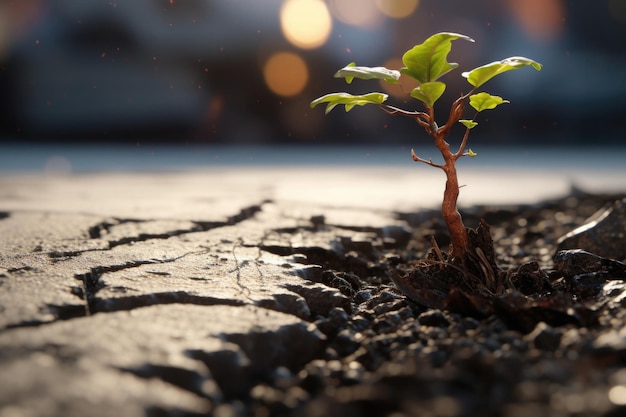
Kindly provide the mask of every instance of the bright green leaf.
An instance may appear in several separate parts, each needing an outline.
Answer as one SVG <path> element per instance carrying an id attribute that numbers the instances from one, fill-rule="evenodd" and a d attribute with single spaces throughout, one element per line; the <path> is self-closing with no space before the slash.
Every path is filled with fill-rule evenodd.
<path id="1" fill-rule="evenodd" d="M 459 122 L 463 124 L 467 129 L 471 129 L 478 125 L 478 123 L 472 120 L 464 119 L 459 120 Z"/>
<path id="2" fill-rule="evenodd" d="M 447 63 L 447 57 L 451 49 L 451 41 L 458 39 L 463 39 L 468 41 L 475 42 L 470 37 L 455 33 L 448 33 L 444 32 L 433 35 L 421 44 L 415 46 L 404 54 L 402 58 L 405 67 L 401 69 L 401 73 L 405 74 L 415 79 L 421 84 L 435 81 L 440 77 L 458 66 L 458 63 Z"/>
<path id="3" fill-rule="evenodd" d="M 363 80 L 374 79 L 380 79 L 392 83 L 397 83 L 401 73 L 397 70 L 393 70 L 382 67 L 368 67 L 358 66 L 353 62 L 336 72 L 334 76 L 336 78 L 344 78 L 349 85 L 354 78 L 365 79 Z"/>
<path id="4" fill-rule="evenodd" d="M 388 95 L 387 94 L 375 92 L 363 95 L 352 95 L 348 93 L 333 93 L 325 95 L 316 99 L 311 102 L 310 107 L 312 108 L 322 103 L 328 103 L 325 112 L 327 115 L 335 106 L 344 104 L 346 113 L 349 111 L 356 105 L 362 106 L 368 104 L 381 104 L 388 99 Z"/>
<path id="5" fill-rule="evenodd" d="M 479 87 L 495 76 L 508 71 L 522 68 L 528 66 L 532 66 L 535 70 L 540 71 L 542 67 L 542 65 L 535 61 L 524 57 L 510 57 L 500 61 L 496 61 L 474 69 L 468 72 L 461 73 L 463 77 L 467 78 L 468 82 L 475 87 Z"/>
<path id="6" fill-rule="evenodd" d="M 446 88 L 445 84 L 441 82 L 431 82 L 427 83 L 424 83 L 412 90 L 410 94 L 412 97 L 417 99 L 423 102 L 429 106 L 429 107 L 433 107 L 435 102 L 441 97 L 444 92 Z"/>
<path id="7" fill-rule="evenodd" d="M 473 149 L 469 149 L 466 154 L 471 157 L 474 157 L 478 155 L 478 154 L 473 151 L 471 150 Z"/>
<path id="8" fill-rule="evenodd" d="M 485 92 L 481 92 L 470 96 L 470 104 L 473 108 L 479 112 L 489 109 L 493 109 L 499 105 L 505 103 L 509 103 L 509 101 L 502 98 L 502 97 L 491 95 Z"/>

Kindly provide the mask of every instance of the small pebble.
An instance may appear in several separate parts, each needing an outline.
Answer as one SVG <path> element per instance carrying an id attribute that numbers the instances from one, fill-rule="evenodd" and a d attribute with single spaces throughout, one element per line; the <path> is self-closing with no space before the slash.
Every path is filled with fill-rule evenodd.
<path id="1" fill-rule="evenodd" d="M 420 324 L 422 325 L 434 327 L 446 327 L 450 325 L 450 323 L 443 313 L 439 310 L 429 310 L 419 315 L 417 319 Z"/>

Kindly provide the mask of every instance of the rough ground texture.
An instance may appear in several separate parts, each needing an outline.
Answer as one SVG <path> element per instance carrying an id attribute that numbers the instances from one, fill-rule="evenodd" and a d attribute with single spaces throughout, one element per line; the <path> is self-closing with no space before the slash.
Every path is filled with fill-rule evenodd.
<path id="1" fill-rule="evenodd" d="M 29 416 L 332 416 L 606 416 L 618 416 L 626 412 L 626 276 L 617 261 L 624 261 L 624 216 L 610 229 L 612 241 L 598 243 L 614 250 L 591 271 L 554 256 L 558 248 L 587 246 L 589 239 L 557 242 L 599 210 L 621 201 L 622 195 L 590 195 L 577 191 L 535 204 L 473 207 L 463 211 L 467 225 L 475 226 L 484 217 L 491 226 L 499 265 L 509 272 L 516 289 L 484 305 L 478 300 L 457 296 L 440 309 L 411 301 L 394 286 L 391 278 L 408 272 L 430 249 L 430 235 L 444 248 L 448 237 L 437 210 L 416 211 L 314 204 L 276 198 L 269 188 L 234 189 L 222 184 L 214 192 L 177 190 L 174 204 L 166 191 L 180 184 L 165 175 L 157 186 L 135 181 L 130 186 L 123 177 L 14 179 L 3 181 L 0 196 L 0 417 Z"/>

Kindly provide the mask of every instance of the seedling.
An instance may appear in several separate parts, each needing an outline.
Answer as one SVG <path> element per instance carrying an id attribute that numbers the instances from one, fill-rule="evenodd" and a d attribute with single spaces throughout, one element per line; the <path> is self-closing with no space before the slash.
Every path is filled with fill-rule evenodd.
<path id="1" fill-rule="evenodd" d="M 476 116 L 481 112 L 509 102 L 501 97 L 478 91 L 488 80 L 502 73 L 530 66 L 539 71 L 543 66 L 537 62 L 524 57 L 512 57 L 490 63 L 467 72 L 462 73 L 470 85 L 468 93 L 462 95 L 453 102 L 446 122 L 441 127 L 437 124 L 435 116 L 435 104 L 445 91 L 447 85 L 438 79 L 459 66 L 457 63 L 447 63 L 447 57 L 451 49 L 452 41 L 459 39 L 474 42 L 469 36 L 453 33 L 438 33 L 404 53 L 402 60 L 404 66 L 398 70 L 381 67 L 365 67 L 350 63 L 335 74 L 335 78 L 344 78 L 349 85 L 355 78 L 367 80 L 375 79 L 394 84 L 398 83 L 401 73 L 417 81 L 419 85 L 410 92 L 410 96 L 422 103 L 424 111 L 409 111 L 385 103 L 389 95 L 379 92 L 374 92 L 362 95 L 353 95 L 345 92 L 328 94 L 311 101 L 311 108 L 326 102 L 326 114 L 339 105 L 344 105 L 346 113 L 356 106 L 371 104 L 377 105 L 388 114 L 404 116 L 414 119 L 432 138 L 443 159 L 443 163 L 436 163 L 429 159 L 424 159 L 411 150 L 412 160 L 443 170 L 446 176 L 446 183 L 442 206 L 442 214 L 451 237 L 451 250 L 447 261 L 456 267 L 466 271 L 468 263 L 485 257 L 474 248 L 457 207 L 459 188 L 456 166 L 457 159 L 466 156 L 473 157 L 477 155 L 467 146 L 470 131 L 477 126 Z M 457 150 L 452 150 L 446 139 L 455 123 L 460 123 L 466 128 Z M 467 101 L 475 111 L 472 118 L 462 118 Z"/>

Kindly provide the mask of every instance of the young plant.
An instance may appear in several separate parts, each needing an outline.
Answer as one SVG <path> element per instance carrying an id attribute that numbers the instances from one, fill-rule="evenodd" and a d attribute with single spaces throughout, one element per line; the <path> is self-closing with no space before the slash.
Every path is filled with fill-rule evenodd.
<path id="1" fill-rule="evenodd" d="M 380 67 L 365 67 L 350 63 L 335 74 L 335 78 L 344 78 L 349 85 L 355 78 L 367 80 L 376 79 L 395 84 L 403 74 L 417 81 L 419 85 L 410 92 L 410 96 L 422 103 L 424 111 L 410 111 L 386 104 L 387 94 L 377 92 L 361 95 L 354 95 L 344 92 L 327 94 L 311 102 L 311 108 L 326 102 L 326 114 L 339 105 L 344 105 L 346 113 L 357 105 L 376 104 L 389 115 L 400 115 L 414 119 L 432 138 L 443 159 L 443 164 L 436 163 L 429 159 L 422 159 L 411 149 L 412 160 L 443 170 L 446 176 L 446 183 L 442 206 L 442 214 L 451 237 L 451 250 L 448 262 L 467 271 L 467 261 L 481 257 L 472 246 L 468 232 L 457 209 L 457 201 L 459 194 L 459 185 L 455 161 L 464 156 L 477 156 L 467 145 L 470 131 L 478 124 L 475 120 L 477 114 L 509 102 L 503 98 L 478 90 L 490 79 L 505 72 L 530 66 L 539 71 L 542 66 L 538 62 L 524 57 L 512 57 L 490 63 L 467 72 L 462 73 L 470 85 L 468 93 L 462 95 L 453 102 L 446 123 L 440 126 L 435 120 L 435 104 L 445 91 L 447 85 L 438 79 L 459 66 L 446 60 L 451 48 L 452 41 L 459 39 L 474 42 L 469 36 L 453 33 L 438 33 L 404 53 L 402 60 L 404 67 L 397 70 Z M 461 123 L 466 129 L 458 147 L 454 151 L 446 140 L 452 128 L 457 123 Z M 472 118 L 463 118 L 463 113 L 467 102 L 476 111 Z"/>

